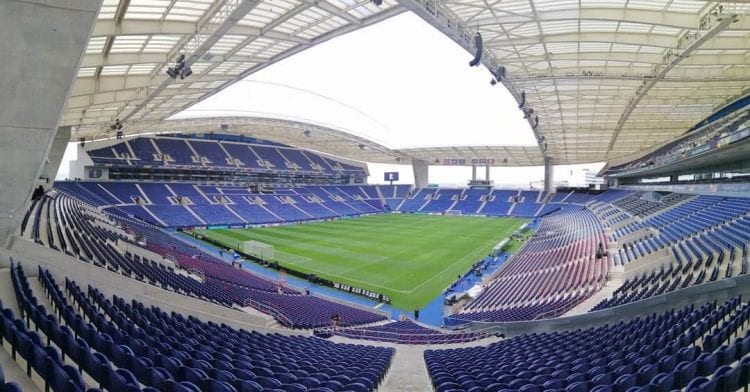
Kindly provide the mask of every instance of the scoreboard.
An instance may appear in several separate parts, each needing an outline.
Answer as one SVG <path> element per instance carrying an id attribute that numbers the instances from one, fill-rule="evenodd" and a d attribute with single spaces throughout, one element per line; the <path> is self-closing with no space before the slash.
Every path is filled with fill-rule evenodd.
<path id="1" fill-rule="evenodd" d="M 399 172 L 385 172 L 384 175 L 384 180 L 387 181 L 399 181 Z"/>

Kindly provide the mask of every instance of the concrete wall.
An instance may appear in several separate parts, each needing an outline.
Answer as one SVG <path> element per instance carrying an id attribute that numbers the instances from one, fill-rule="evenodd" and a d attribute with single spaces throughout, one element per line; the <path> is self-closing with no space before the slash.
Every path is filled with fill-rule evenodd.
<path id="1" fill-rule="evenodd" d="M 750 194 L 750 183 L 744 182 L 742 183 L 721 183 L 689 184 L 691 183 L 668 185 L 667 184 L 653 185 L 644 184 L 638 185 L 624 185 L 619 188 L 624 189 L 638 191 L 666 191 L 700 195 L 735 197 L 742 197 L 747 198 Z"/>
<path id="2" fill-rule="evenodd" d="M 549 158 L 545 158 L 544 173 L 544 191 L 549 192 L 554 191 L 554 166 Z"/>
<path id="3" fill-rule="evenodd" d="M 89 166 L 94 166 L 93 160 L 90 157 L 85 151 L 85 148 L 80 145 L 78 142 L 76 145 L 77 155 L 77 159 L 69 161 L 69 171 L 68 178 L 72 180 L 77 178 L 84 179 L 88 178 L 85 168 Z M 103 175 L 108 172 L 107 168 L 102 168 L 102 176 L 101 180 L 106 180 L 108 176 Z"/>
<path id="4" fill-rule="evenodd" d="M 526 333 L 559 331 L 600 326 L 654 313 L 662 312 L 672 308 L 678 308 L 693 304 L 699 305 L 716 300 L 721 303 L 728 298 L 740 295 L 746 300 L 750 294 L 750 274 L 736 277 L 724 279 L 678 290 L 665 294 L 624 305 L 589 313 L 574 316 L 543 320 L 500 323 L 474 323 L 470 328 L 476 330 L 487 330 L 503 333 L 507 337 L 515 336 Z"/>
<path id="5" fill-rule="evenodd" d="M 413 174 L 414 174 L 415 188 L 421 188 L 426 187 L 428 183 L 429 171 L 429 166 L 427 162 L 423 160 L 414 159 L 412 162 Z"/>
<path id="6" fill-rule="evenodd" d="M 46 158 L 50 152 L 64 107 L 102 0 L 2 0 L 0 4 L 0 74 L 0 132 L 2 138 L 0 145 L 0 187 L 4 196 L 0 199 L 0 245 L 8 246 L 15 230 L 18 226 L 29 204 L 29 198 L 36 181 L 40 176 Z"/>
<path id="7" fill-rule="evenodd" d="M 71 137 L 72 131 L 70 125 L 65 127 L 60 127 L 55 135 L 48 155 L 44 161 L 43 167 L 40 176 L 41 179 L 46 179 L 47 184 L 44 188 L 49 188 L 55 180 L 58 171 L 64 154 Z"/>

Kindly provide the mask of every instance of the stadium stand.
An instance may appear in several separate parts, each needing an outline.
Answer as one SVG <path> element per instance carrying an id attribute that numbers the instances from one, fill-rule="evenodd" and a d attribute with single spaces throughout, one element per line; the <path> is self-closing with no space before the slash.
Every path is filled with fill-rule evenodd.
<path id="1" fill-rule="evenodd" d="M 619 228 L 612 233 L 613 239 L 621 242 L 624 238 L 628 240 L 615 258 L 615 264 L 627 264 L 646 254 L 675 245 L 680 246 L 684 241 L 691 249 L 678 262 L 684 259 L 690 261 L 695 257 L 699 258 L 703 255 L 709 255 L 714 250 L 719 254 L 721 250 L 734 254 L 732 242 L 721 241 L 725 227 L 732 228 L 737 225 L 743 225 L 742 216 L 746 214 L 750 208 L 750 203 L 747 199 L 698 196 L 683 204 L 650 217 L 646 220 L 633 222 Z M 711 242 L 712 251 L 706 249 L 699 251 L 695 249 L 694 241 L 689 240 L 694 236 L 707 236 L 714 239 L 714 233 L 718 233 L 718 237 Z M 680 257 L 681 249 L 677 249 L 676 258 Z"/>
<path id="2" fill-rule="evenodd" d="M 198 391 L 255 391 L 277 389 L 301 391 L 331 384 L 334 389 L 373 390 L 380 384 L 393 356 L 393 348 L 333 344 L 316 338 L 248 332 L 174 313 L 168 314 L 156 307 L 148 308 L 134 300 L 131 305 L 116 296 L 110 301 L 89 285 L 88 295 L 74 282 L 66 279 L 64 293 L 49 272 L 40 268 L 38 278 L 53 309 L 46 309 L 35 295 L 20 265 L 12 265 L 12 280 L 22 317 L 17 320 L 9 309 L 3 309 L 4 337 L 11 343 L 14 358 L 18 352 L 45 381 L 46 387 L 54 391 L 85 391 L 84 377 L 97 383 L 101 389 L 112 391 Z M 66 364 L 70 360 L 77 368 Z"/>
<path id="3" fill-rule="evenodd" d="M 516 201 L 510 215 L 522 217 L 531 217 L 538 216 L 538 213 L 544 204 L 537 203 L 537 199 L 542 196 L 542 192 L 536 191 L 521 191 L 516 197 Z"/>
<path id="4" fill-rule="evenodd" d="M 750 105 L 750 98 L 746 97 L 719 111 L 694 127 L 683 136 L 638 159 L 619 165 L 607 168 L 605 175 L 631 174 L 677 163 L 681 161 L 716 152 L 720 148 L 741 143 L 750 137 L 750 111 L 743 109 Z M 716 123 L 720 126 L 707 126 Z"/>
<path id="5" fill-rule="evenodd" d="M 518 192 L 503 190 L 495 190 L 493 189 L 487 198 L 485 204 L 478 211 L 479 213 L 494 216 L 502 216 L 507 215 L 512 206 L 511 198 Z"/>
<path id="6" fill-rule="evenodd" d="M 246 225 L 301 221 L 383 212 L 383 202 L 377 197 L 378 189 L 372 185 L 344 188 L 356 193 L 350 194 L 336 186 L 310 186 L 291 189 L 279 188 L 270 193 L 252 193 L 246 188 L 235 186 L 215 187 L 186 184 L 77 181 L 79 182 L 55 182 L 55 188 L 109 210 L 118 209 L 146 222 L 164 227 L 176 228 L 215 225 L 242 226 Z"/>
<path id="7" fill-rule="evenodd" d="M 538 229 L 521 250 L 505 263 L 483 292 L 460 311 L 450 317 L 454 320 L 491 321 L 511 321 L 555 317 L 564 313 L 590 296 L 601 288 L 607 276 L 610 265 L 608 257 L 596 258 L 596 252 L 599 244 L 607 245 L 607 240 L 595 215 L 586 209 L 554 215 L 543 219 Z"/>
<path id="8" fill-rule="evenodd" d="M 448 210 L 452 210 L 452 208 L 463 195 L 463 190 L 459 189 L 439 189 L 432 197 L 429 203 L 422 207 L 419 211 L 426 212 L 444 212 Z"/>
<path id="9" fill-rule="evenodd" d="M 522 335 L 486 346 L 446 350 L 427 350 L 424 355 L 434 388 L 438 391 L 462 390 L 467 391 L 497 391 L 508 390 L 531 391 L 551 390 L 580 391 L 626 391 L 634 390 L 665 391 L 675 390 L 702 391 L 733 391 L 746 387 L 750 360 L 750 334 L 741 335 L 750 320 L 750 306 L 734 297 L 718 307 L 713 302 L 696 308 L 692 306 L 590 329 Z"/>
<path id="10" fill-rule="evenodd" d="M 466 189 L 460 197 L 457 203 L 450 208 L 453 210 L 460 211 L 464 214 L 476 214 L 482 206 L 487 195 L 489 194 L 490 190 L 486 189 Z"/>
<path id="11" fill-rule="evenodd" d="M 746 216 L 750 208 L 748 199 L 726 198 L 699 196 L 679 206 L 655 215 L 645 221 L 623 227 L 612 233 L 615 238 L 622 238 L 635 230 L 655 230 L 659 234 L 643 236 L 629 244 L 625 244 L 615 256 L 615 265 L 631 262 L 650 253 L 668 248 L 669 256 L 668 261 L 627 280 L 614 292 L 612 297 L 604 300 L 593 309 L 596 310 L 624 304 L 683 288 L 728 277 L 736 276 L 748 273 L 747 246 L 750 236 L 750 221 Z"/>
<path id="12" fill-rule="evenodd" d="M 194 247 L 156 228 L 120 215 L 109 215 L 61 193 L 54 193 L 47 196 L 37 209 L 40 218 L 35 225 L 42 226 L 41 211 L 45 208 L 48 213 L 54 212 L 54 219 L 45 219 L 46 230 L 37 230 L 30 234 L 35 242 L 48 246 L 84 261 L 138 280 L 230 307 L 235 306 L 249 306 L 276 317 L 278 322 L 291 328 L 313 328 L 329 325 L 331 314 L 341 314 L 342 326 L 372 323 L 386 319 L 383 315 L 329 301 L 318 297 L 302 295 L 297 291 L 260 277 L 243 270 L 239 270 L 214 257 L 200 253 Z M 157 254 L 171 257 L 170 261 L 150 260 L 128 252 L 122 252 L 115 246 L 119 242 L 145 248 Z M 183 271 L 199 271 L 202 277 L 196 279 L 176 270 L 177 266 Z M 148 239 L 145 245 L 138 243 L 137 238 Z"/>
<path id="13" fill-rule="evenodd" d="M 314 174 L 324 174 L 330 176 L 363 179 L 366 175 L 366 170 L 362 167 L 334 160 L 309 151 L 298 150 L 292 147 L 260 140 L 244 142 L 220 135 L 211 135 L 205 138 L 197 135 L 168 135 L 170 136 L 139 137 L 126 140 L 107 146 L 89 150 L 88 154 L 94 163 L 107 167 L 126 167 L 135 168 L 156 166 L 176 167 L 188 169 L 205 169 L 221 171 L 230 168 L 234 170 L 244 170 L 260 172 L 294 172 Z"/>
<path id="14" fill-rule="evenodd" d="M 750 1 L 642 0 L 551 1 L 417 0 L 328 1 L 152 0 L 58 1 L 1 0 L 0 5 L 0 128 L 4 143 L 0 145 L 0 392 L 36 391 L 53 392 L 544 392 L 750 392 Z M 403 68 L 417 63 L 376 51 L 352 33 L 345 57 L 322 56 L 338 82 L 334 89 L 304 90 L 295 78 L 315 76 L 318 88 L 328 83 L 313 54 L 318 44 L 337 46 L 341 36 L 376 25 L 417 49 L 425 47 L 438 59 L 458 44 L 502 92 L 502 107 L 466 118 L 466 107 L 484 108 L 489 95 L 448 88 L 459 79 L 433 64 L 411 73 L 432 88 L 411 88 L 397 77 L 382 85 L 392 94 L 384 98 L 367 86 L 392 65 Z M 468 187 L 441 184 L 444 174 L 472 169 Z M 288 77 L 269 78 L 266 68 L 285 62 Z M 396 170 L 376 179 L 367 168 Z M 503 128 L 500 143 L 484 126 Z M 289 92 L 299 100 L 274 99 Z"/>
<path id="15" fill-rule="evenodd" d="M 402 204 L 397 207 L 397 210 L 405 212 L 418 212 L 422 210 L 433 198 L 437 194 L 438 190 L 437 188 L 419 188 L 414 191 L 409 197 L 404 200 Z"/>

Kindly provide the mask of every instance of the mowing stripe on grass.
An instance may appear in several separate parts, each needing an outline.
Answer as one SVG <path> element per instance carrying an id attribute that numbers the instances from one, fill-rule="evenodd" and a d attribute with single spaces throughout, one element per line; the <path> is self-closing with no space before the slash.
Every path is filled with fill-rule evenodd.
<path id="1" fill-rule="evenodd" d="M 406 309 L 425 306 L 474 263 L 486 255 L 495 244 L 515 231 L 526 220 L 514 218 L 492 218 L 461 216 L 442 216 L 399 214 L 381 214 L 333 221 L 262 228 L 202 230 L 202 234 L 233 248 L 248 240 L 260 241 L 274 246 L 276 259 L 282 266 L 305 273 L 314 273 L 321 277 L 345 284 L 389 295 L 394 306 Z"/>

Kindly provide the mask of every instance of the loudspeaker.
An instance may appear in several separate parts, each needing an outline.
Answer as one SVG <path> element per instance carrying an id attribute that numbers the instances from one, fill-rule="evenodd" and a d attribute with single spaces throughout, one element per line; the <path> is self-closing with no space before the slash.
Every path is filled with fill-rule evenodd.
<path id="1" fill-rule="evenodd" d="M 483 50 L 483 42 L 481 34 L 477 32 L 474 38 L 475 45 L 476 51 L 474 59 L 471 60 L 469 64 L 472 67 L 479 65 L 482 56 Z"/>

